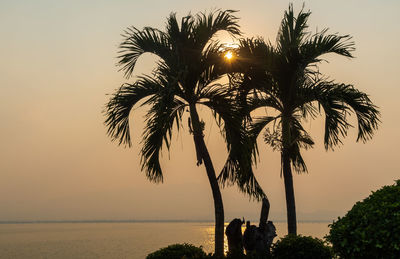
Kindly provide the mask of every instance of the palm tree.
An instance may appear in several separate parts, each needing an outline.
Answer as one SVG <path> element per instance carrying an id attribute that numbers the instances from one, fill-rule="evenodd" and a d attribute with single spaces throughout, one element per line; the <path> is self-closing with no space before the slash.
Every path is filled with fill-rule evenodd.
<path id="1" fill-rule="evenodd" d="M 292 169 L 298 173 L 306 172 L 307 168 L 300 152 L 302 148 L 308 148 L 314 145 L 313 140 L 303 127 L 302 122 L 309 118 L 313 119 L 324 111 L 325 115 L 325 130 L 324 143 L 326 149 L 333 149 L 336 145 L 341 144 L 341 137 L 345 137 L 350 124 L 346 118 L 352 113 L 356 115 L 358 127 L 358 134 L 357 141 L 368 141 L 378 127 L 380 114 L 376 106 L 372 103 L 367 94 L 356 89 L 351 85 L 337 83 L 321 75 L 318 70 L 318 64 L 322 61 L 321 56 L 330 53 L 352 58 L 351 53 L 354 49 L 354 44 L 349 35 L 341 36 L 334 34 L 328 34 L 326 29 L 313 35 L 307 32 L 307 20 L 311 12 L 301 10 L 295 18 L 293 11 L 293 6 L 289 4 L 289 9 L 285 13 L 278 33 L 276 47 L 260 38 L 242 39 L 239 48 L 236 52 L 237 61 L 232 69 L 231 82 L 238 87 L 238 100 L 249 125 L 249 131 L 254 142 L 264 128 L 272 122 L 274 126 L 272 132 L 267 131 L 264 136 L 264 141 L 281 152 L 281 170 L 284 180 L 286 198 L 288 229 L 288 234 L 297 234 L 295 200 L 292 173 Z M 261 107 L 268 107 L 277 111 L 277 116 L 264 116 L 251 119 L 250 112 Z M 220 175 L 223 182 L 231 179 L 226 175 Z"/>
<path id="2" fill-rule="evenodd" d="M 128 28 L 124 35 L 124 39 L 120 46 L 119 63 L 127 78 L 131 77 L 138 58 L 144 53 L 151 53 L 157 55 L 160 59 L 155 70 L 151 76 L 140 76 L 131 84 L 124 84 L 112 96 L 106 106 L 105 114 L 106 118 L 105 123 L 108 128 L 108 136 L 122 144 L 131 146 L 129 122 L 129 115 L 133 107 L 142 100 L 142 104 L 151 105 L 147 115 L 146 127 L 143 136 L 143 146 L 141 150 L 141 166 L 149 180 L 157 183 L 163 181 L 163 174 L 159 161 L 160 150 L 164 144 L 168 150 L 174 125 L 179 130 L 182 124 L 182 117 L 185 111 L 189 111 L 188 125 L 194 140 L 198 167 L 203 161 L 212 191 L 215 211 L 215 253 L 218 257 L 223 255 L 224 243 L 224 217 L 223 202 L 214 167 L 203 137 L 204 122 L 199 118 L 197 108 L 199 104 L 209 107 L 222 128 L 226 139 L 228 151 L 232 154 L 238 153 L 235 149 L 235 144 L 246 134 L 241 126 L 241 120 L 237 112 L 238 108 L 234 101 L 228 88 L 216 82 L 223 74 L 221 59 L 222 55 L 220 44 L 212 39 L 218 31 L 225 31 L 234 37 L 241 34 L 237 23 L 238 19 L 232 10 L 221 11 L 217 10 L 208 14 L 202 13 L 195 15 L 190 14 L 178 21 L 174 13 L 168 17 L 165 32 L 148 26 L 141 30 L 134 27 Z M 225 166 L 225 171 L 234 170 L 238 166 Z"/>

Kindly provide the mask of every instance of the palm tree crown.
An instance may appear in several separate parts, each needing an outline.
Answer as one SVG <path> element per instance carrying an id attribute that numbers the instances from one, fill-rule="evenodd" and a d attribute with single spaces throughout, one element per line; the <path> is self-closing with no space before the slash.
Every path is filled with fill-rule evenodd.
<path id="1" fill-rule="evenodd" d="M 219 42 L 210 42 L 215 33 L 223 29 L 234 35 L 240 35 L 237 19 L 233 14 L 232 10 L 221 12 L 215 12 L 208 15 L 202 13 L 195 16 L 190 15 L 182 18 L 180 25 L 174 13 L 168 17 L 165 32 L 151 27 L 146 27 L 142 30 L 132 27 L 126 30 L 124 36 L 125 40 L 120 45 L 119 63 L 127 78 L 131 77 L 134 68 L 139 57 L 146 52 L 152 53 L 160 57 L 156 71 L 150 76 L 141 76 L 132 84 L 123 84 L 111 98 L 106 107 L 106 124 L 108 128 L 108 133 L 113 140 L 117 140 L 120 144 L 131 145 L 129 123 L 129 114 L 135 104 L 144 99 L 150 97 L 142 104 L 150 104 L 151 108 L 147 116 L 147 124 L 146 131 L 143 135 L 144 139 L 144 146 L 142 150 L 142 167 L 146 170 L 148 178 L 153 181 L 162 181 L 162 172 L 158 159 L 163 142 L 169 148 L 171 131 L 174 121 L 179 122 L 186 107 L 192 104 L 199 103 L 210 106 L 219 99 L 224 99 L 228 97 L 227 91 L 218 84 L 210 85 L 214 81 L 219 79 L 222 75 L 215 66 L 220 59 Z M 214 107 L 216 111 L 220 107 Z M 176 123 L 179 129 L 180 123 Z"/>

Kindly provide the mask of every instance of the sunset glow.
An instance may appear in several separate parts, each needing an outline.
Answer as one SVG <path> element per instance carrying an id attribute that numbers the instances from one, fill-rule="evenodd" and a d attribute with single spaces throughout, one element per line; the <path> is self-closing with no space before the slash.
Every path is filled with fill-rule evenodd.
<path id="1" fill-rule="evenodd" d="M 225 55 L 224 57 L 228 60 L 230 60 L 228 61 L 232 60 L 233 56 L 233 53 L 230 51 L 228 51 Z"/>
<path id="2" fill-rule="evenodd" d="M 398 116 L 400 90 L 399 65 L 400 26 L 397 18 L 400 1 L 317 1 L 217 1 L 50 1 L 0 1 L 0 31 L 2 35 L 0 50 L 0 142 L 0 258 L 74 258 L 78 257 L 145 258 L 147 254 L 170 244 L 190 243 L 208 253 L 214 253 L 216 245 L 221 249 L 227 225 L 234 219 L 241 219 L 242 234 L 248 222 L 259 227 L 263 203 L 261 197 L 267 196 L 270 204 L 267 221 L 276 223 L 276 241 L 289 233 L 288 218 L 290 213 L 291 231 L 301 235 L 322 238 L 329 233 L 329 224 L 346 215 L 353 206 L 384 186 L 392 185 L 400 178 L 398 158 L 400 123 Z M 375 123 L 366 124 L 373 117 Z M 224 243 L 225 254 L 229 247 Z"/>

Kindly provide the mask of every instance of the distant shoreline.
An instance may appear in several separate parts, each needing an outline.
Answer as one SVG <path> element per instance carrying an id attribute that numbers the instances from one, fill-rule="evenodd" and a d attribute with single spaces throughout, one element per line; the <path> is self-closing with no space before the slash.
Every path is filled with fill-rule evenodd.
<path id="1" fill-rule="evenodd" d="M 41 224 L 62 223 L 214 223 L 214 220 L 24 220 L 22 221 L 0 221 L 0 224 Z M 326 220 L 302 220 L 297 223 L 332 223 L 332 221 Z M 281 223 L 286 222 L 285 220 L 273 220 L 273 222 Z M 258 222 L 258 220 L 249 220 L 252 222 Z M 230 222 L 225 222 L 228 223 Z"/>

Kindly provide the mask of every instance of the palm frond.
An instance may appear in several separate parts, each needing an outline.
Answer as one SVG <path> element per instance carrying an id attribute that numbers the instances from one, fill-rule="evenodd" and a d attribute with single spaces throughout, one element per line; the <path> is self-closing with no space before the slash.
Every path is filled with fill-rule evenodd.
<path id="1" fill-rule="evenodd" d="M 255 95 L 251 97 L 247 100 L 248 110 L 253 111 L 258 108 L 265 107 L 273 108 L 277 111 L 282 112 L 283 110 L 283 106 L 282 102 L 279 97 L 274 94 L 264 93 L 263 94 Z"/>
<path id="2" fill-rule="evenodd" d="M 303 58 L 303 61 L 305 65 L 321 61 L 320 56 L 326 54 L 332 53 L 340 55 L 351 58 L 353 57 L 352 52 L 355 50 L 353 41 L 351 41 L 352 37 L 349 35 L 344 35 L 342 36 L 334 34 L 327 34 L 327 29 L 325 29 L 311 37 L 300 46 L 300 52 Z"/>
<path id="3" fill-rule="evenodd" d="M 264 79 L 269 76 L 271 70 L 273 70 L 275 62 L 274 61 L 277 56 L 274 49 L 270 43 L 266 43 L 262 38 L 247 38 L 245 39 L 240 39 L 239 46 L 237 49 L 231 49 L 230 51 L 234 52 L 235 60 L 228 66 L 226 66 L 226 72 L 231 73 L 238 73 L 242 74 L 245 79 L 250 80 L 252 84 L 256 84 L 260 81 L 266 80 Z"/>
<path id="4" fill-rule="evenodd" d="M 218 126 L 223 127 L 227 130 L 226 127 L 230 127 L 230 130 L 224 134 L 225 138 L 230 138 L 229 133 L 241 134 L 244 130 L 242 127 L 242 119 L 239 112 L 239 108 L 235 102 L 233 98 L 232 93 L 227 87 L 223 87 L 223 85 L 217 84 L 213 84 L 201 89 L 201 91 L 198 96 L 199 100 L 205 100 L 200 102 L 202 104 L 208 106 L 212 110 L 217 122 Z M 227 142 L 229 151 L 229 142 Z"/>
<path id="5" fill-rule="evenodd" d="M 239 161 L 235 157 L 229 156 L 218 178 L 219 183 L 224 187 L 229 186 L 237 185 L 238 189 L 243 193 L 249 195 L 249 197 L 254 199 L 258 201 L 262 200 L 266 195 L 257 180 L 251 167 L 245 171 L 242 168 Z"/>
<path id="6" fill-rule="evenodd" d="M 142 31 L 134 27 L 130 27 L 125 30 L 123 35 L 124 39 L 120 46 L 119 57 L 118 55 L 119 60 L 118 64 L 124 72 L 126 77 L 129 78 L 132 74 L 135 66 L 138 59 L 142 54 L 147 52 L 152 53 L 160 57 L 165 60 L 169 58 L 170 52 L 170 48 L 168 40 L 166 34 L 159 30 L 151 27 L 145 27 Z"/>
<path id="7" fill-rule="evenodd" d="M 305 130 L 300 122 L 301 116 L 298 118 L 292 118 L 290 125 L 290 146 L 288 151 L 291 162 L 296 173 L 301 173 L 308 172 L 306 164 L 301 154 L 301 149 L 307 149 L 313 147 L 314 142 L 309 134 Z"/>
<path id="8" fill-rule="evenodd" d="M 193 15 L 189 14 L 186 16 L 181 18 L 180 33 L 179 37 L 175 38 L 179 40 L 184 40 L 189 41 L 186 43 L 190 45 L 189 46 L 193 44 L 195 40 L 193 36 L 193 31 L 195 24 L 195 19 Z"/>
<path id="9" fill-rule="evenodd" d="M 214 116 L 219 127 L 223 129 L 222 133 L 227 144 L 228 156 L 227 160 L 218 178 L 219 181 L 222 186 L 236 184 L 241 191 L 256 199 L 262 199 L 265 195 L 255 178 L 252 169 L 252 156 L 254 153 L 255 144 L 251 142 L 246 133 L 242 123 L 242 117 L 239 108 L 236 104 L 229 90 L 218 85 L 214 85 L 213 87 L 204 88 L 199 97 L 207 100 L 200 103 L 202 103 L 212 109 Z"/>
<path id="10" fill-rule="evenodd" d="M 323 81 L 314 85 L 314 87 L 303 88 L 299 94 L 299 98 L 306 102 L 317 101 L 319 106 L 322 107 L 325 113 L 325 134 L 324 138 L 325 148 L 332 148 L 341 143 L 341 137 L 347 136 L 347 131 L 352 125 L 348 122 L 347 117 L 353 113 L 357 116 L 358 132 L 357 141 L 361 140 L 364 142 L 370 139 L 378 128 L 380 121 L 380 113 L 377 106 L 375 106 L 369 98 L 368 95 L 356 89 L 351 85 L 341 84 L 337 84 L 331 81 Z"/>
<path id="11" fill-rule="evenodd" d="M 294 171 L 299 174 L 308 172 L 307 166 L 301 154 L 301 150 L 300 146 L 296 143 L 291 146 L 289 152 L 289 157 L 293 167 Z"/>
<path id="12" fill-rule="evenodd" d="M 374 133 L 378 128 L 380 121 L 380 113 L 377 106 L 373 104 L 368 95 L 356 89 L 351 85 L 339 84 L 329 85 L 329 92 L 328 98 L 332 99 L 336 99 L 341 101 L 347 105 L 355 114 L 357 118 L 358 132 L 357 141 L 361 140 L 364 142 L 371 139 Z"/>
<path id="13" fill-rule="evenodd" d="M 308 28 L 307 22 L 309 15 L 310 17 L 311 12 L 303 12 L 303 8 L 295 18 L 293 7 L 293 4 L 290 4 L 288 11 L 285 12 L 278 34 L 277 39 L 277 47 L 281 53 L 285 54 L 290 54 L 291 51 L 296 49 L 301 43 L 304 39 L 307 33 L 306 29 Z"/>
<path id="14" fill-rule="evenodd" d="M 106 117 L 105 123 L 108 129 L 107 132 L 113 141 L 118 140 L 119 145 L 123 144 L 131 146 L 130 130 L 129 125 L 129 115 L 134 105 L 143 99 L 151 96 L 157 93 L 161 88 L 159 82 L 149 77 L 141 77 L 133 84 L 123 84 L 111 97 L 109 101 L 106 105 L 106 108 L 104 112 Z"/>
<path id="15" fill-rule="evenodd" d="M 161 168 L 159 159 L 161 150 L 164 144 L 169 151 L 173 125 L 176 124 L 178 131 L 183 111 L 184 113 L 185 104 L 178 99 L 174 98 L 174 96 L 170 94 L 161 93 L 154 96 L 150 102 L 151 108 L 147 114 L 146 125 L 143 135 L 141 154 L 141 164 L 142 168 L 146 173 L 147 178 L 151 181 L 158 182 L 162 182 L 163 178 L 162 170 Z"/>
<path id="16" fill-rule="evenodd" d="M 201 86 L 197 89 L 200 91 L 205 87 L 212 83 L 213 81 L 217 80 L 222 77 L 225 73 L 225 69 L 226 65 L 223 59 L 223 54 L 220 49 L 221 49 L 221 45 L 218 41 L 214 41 L 209 44 L 203 51 L 202 56 L 198 63 L 199 70 L 200 74 L 198 84 Z"/>
<path id="17" fill-rule="evenodd" d="M 196 24 L 195 22 L 193 33 L 196 40 L 196 46 L 202 48 L 214 37 L 216 33 L 220 31 L 224 31 L 228 32 L 231 36 L 240 36 L 241 34 L 240 27 L 238 23 L 238 18 L 233 14 L 238 11 L 231 10 L 227 10 L 223 11 L 219 10 L 215 10 L 217 11 L 211 12 L 207 15 L 206 13 L 202 12 L 196 15 Z"/>
<path id="18" fill-rule="evenodd" d="M 248 132 L 251 137 L 255 142 L 256 140 L 256 139 L 260 134 L 263 129 L 270 123 L 278 119 L 281 116 L 261 116 L 253 119 L 248 128 Z"/>

